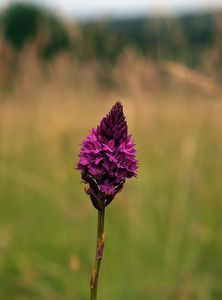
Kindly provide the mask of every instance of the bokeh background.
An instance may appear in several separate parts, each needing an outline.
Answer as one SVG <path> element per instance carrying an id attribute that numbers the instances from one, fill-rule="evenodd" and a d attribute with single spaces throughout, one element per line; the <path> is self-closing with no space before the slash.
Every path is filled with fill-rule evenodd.
<path id="1" fill-rule="evenodd" d="M 99 299 L 114 300 L 222 300 L 222 192 L 221 188 L 222 170 L 222 9 L 222 1 L 169 1 L 164 4 L 159 1 L 125 1 L 108 3 L 83 1 L 78 4 L 71 1 L 28 1 L 24 2 L 0 1 L 0 249 L 0 300 L 89 300 L 89 280 L 94 257 L 96 233 L 96 213 L 84 191 L 79 172 L 73 169 L 78 157 L 79 145 L 90 129 L 95 126 L 117 100 L 123 102 L 129 128 L 136 141 L 140 166 L 138 178 L 130 181 L 107 209 L 106 220 L 106 243 L 99 288 Z"/>

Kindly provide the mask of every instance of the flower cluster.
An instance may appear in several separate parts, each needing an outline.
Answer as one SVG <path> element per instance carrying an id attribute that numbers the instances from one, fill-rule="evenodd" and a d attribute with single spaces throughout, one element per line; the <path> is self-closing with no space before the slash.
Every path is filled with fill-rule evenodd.
<path id="1" fill-rule="evenodd" d="M 83 182 L 90 184 L 87 193 L 89 194 L 93 204 L 98 210 L 108 205 L 122 188 L 125 182 L 126 178 L 130 178 L 136 176 L 138 166 L 138 162 L 135 157 L 136 152 L 134 143 L 131 136 L 127 133 L 127 125 L 123 111 L 122 103 L 117 102 L 113 107 L 109 114 L 100 122 L 100 125 L 92 129 L 89 134 L 83 142 L 79 156 L 79 161 L 76 168 L 81 171 Z"/>

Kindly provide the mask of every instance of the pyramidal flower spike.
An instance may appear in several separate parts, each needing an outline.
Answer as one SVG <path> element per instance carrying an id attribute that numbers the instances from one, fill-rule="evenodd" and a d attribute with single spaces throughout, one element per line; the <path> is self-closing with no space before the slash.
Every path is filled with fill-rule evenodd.
<path id="1" fill-rule="evenodd" d="M 83 142 L 81 147 L 77 169 L 81 171 L 83 181 L 89 185 L 87 191 L 95 208 L 99 210 L 108 205 L 114 198 L 117 193 L 120 192 L 127 178 L 136 177 L 138 165 L 135 156 L 136 152 L 134 143 L 132 137 L 128 133 L 127 125 L 123 111 L 123 107 L 121 103 L 117 102 L 113 107 L 107 116 L 103 118 L 99 125 L 91 130 L 89 134 Z"/>
<path id="2" fill-rule="evenodd" d="M 98 210 L 98 220 L 97 243 L 95 263 L 91 279 L 91 300 L 97 299 L 97 287 L 99 271 L 103 252 L 105 235 L 104 234 L 104 227 L 105 207 L 109 205 L 114 198 L 122 189 L 127 178 L 135 177 L 137 175 L 138 163 L 135 156 L 136 154 L 135 144 L 132 138 L 128 133 L 127 123 L 123 111 L 123 105 L 118 101 L 112 108 L 110 112 L 103 118 L 97 128 L 93 128 L 82 144 L 77 165 L 77 169 L 81 171 L 81 176 L 85 184 L 88 184 L 86 191 L 90 198 L 94 207 Z"/>

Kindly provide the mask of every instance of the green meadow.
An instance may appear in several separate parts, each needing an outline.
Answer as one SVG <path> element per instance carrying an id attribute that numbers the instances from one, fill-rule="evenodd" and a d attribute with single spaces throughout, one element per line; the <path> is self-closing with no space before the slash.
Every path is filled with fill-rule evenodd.
<path id="1" fill-rule="evenodd" d="M 222 300 L 222 194 L 221 190 L 222 148 L 221 134 L 222 126 L 222 104 L 219 96 L 208 96 L 192 90 L 174 91 L 170 89 L 162 93 L 150 93 L 143 91 L 137 94 L 122 92 L 104 91 L 95 88 L 95 83 L 86 82 L 78 89 L 71 85 L 67 86 L 60 64 L 59 72 L 56 68 L 54 79 L 44 81 L 32 70 L 22 77 L 11 93 L 1 95 L 0 112 L 0 285 L 0 300 L 63 300 L 81 300 L 89 299 L 89 283 L 95 248 L 97 213 L 84 191 L 84 185 L 81 181 L 79 172 L 73 169 L 78 158 L 79 145 L 91 127 L 95 126 L 111 107 L 114 102 L 122 99 L 129 128 L 135 139 L 140 163 L 138 178 L 129 181 L 107 209 L 105 226 L 106 242 L 99 285 L 99 299 L 184 300 Z"/>

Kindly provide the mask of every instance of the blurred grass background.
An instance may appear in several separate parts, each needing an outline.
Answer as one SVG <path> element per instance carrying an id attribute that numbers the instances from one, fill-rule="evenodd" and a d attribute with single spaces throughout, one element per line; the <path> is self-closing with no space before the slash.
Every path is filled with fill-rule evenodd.
<path id="1" fill-rule="evenodd" d="M 89 279 L 94 256 L 96 225 L 96 213 L 83 189 L 79 173 L 73 169 L 78 157 L 79 145 L 91 127 L 96 126 L 117 99 L 123 102 L 130 131 L 135 138 L 140 166 L 138 178 L 127 183 L 124 189 L 107 209 L 106 222 L 106 243 L 99 288 L 99 299 L 184 300 L 222 300 L 222 202 L 221 181 L 222 159 L 222 109 L 220 80 L 221 72 L 220 30 L 212 29 L 214 38 L 212 44 L 205 47 L 197 38 L 196 46 L 205 60 L 197 60 L 198 54 L 192 62 L 185 60 L 192 53 L 192 47 L 184 48 L 184 56 L 178 58 L 173 55 L 176 50 L 165 44 L 167 52 L 162 51 L 163 47 L 154 55 L 138 51 L 131 45 L 126 44 L 114 59 L 104 54 L 103 59 L 91 49 L 100 49 L 102 39 L 96 42 L 95 36 L 86 29 L 88 25 L 72 24 L 61 25 L 67 30 L 71 45 L 67 42 L 60 48 L 57 41 L 47 48 L 44 37 L 46 31 L 42 30 L 32 39 L 27 40 L 18 47 L 5 34 L 8 23 L 3 22 L 0 46 L 0 202 L 0 300 L 26 300 L 30 299 L 57 300 L 64 299 L 83 300 L 89 297 Z M 78 48 L 73 48 L 73 39 L 78 35 Z M 93 43 L 82 49 L 84 40 Z M 178 37 L 186 43 L 186 37 L 180 33 Z M 73 49 L 80 49 L 81 57 Z M 162 40 L 156 31 L 156 40 Z M 117 25 L 116 33 L 122 32 Z M 113 41 L 116 35 L 111 33 Z M 43 49 L 55 49 L 47 52 Z M 86 30 L 88 39 L 84 35 Z M 172 54 L 169 58 L 166 53 Z"/>

